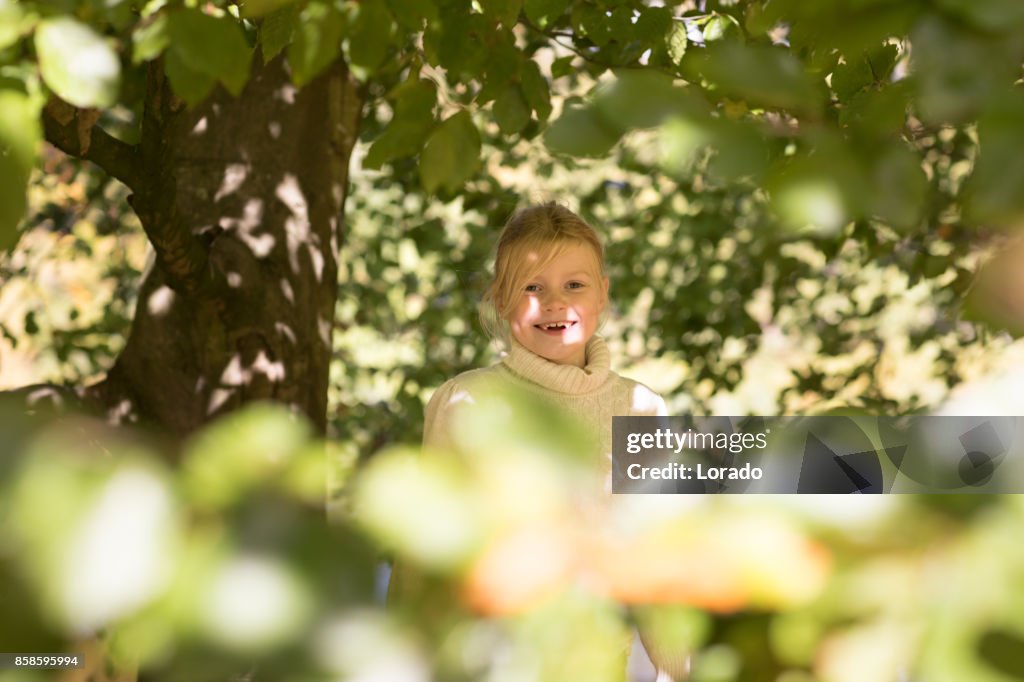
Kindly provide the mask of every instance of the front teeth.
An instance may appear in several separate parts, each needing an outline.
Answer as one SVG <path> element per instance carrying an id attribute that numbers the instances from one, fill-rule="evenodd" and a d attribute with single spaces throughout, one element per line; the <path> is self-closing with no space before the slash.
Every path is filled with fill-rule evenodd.
<path id="1" fill-rule="evenodd" d="M 549 323 L 540 326 L 545 330 L 566 329 L 571 323 L 569 322 L 558 322 L 554 323 Z"/>

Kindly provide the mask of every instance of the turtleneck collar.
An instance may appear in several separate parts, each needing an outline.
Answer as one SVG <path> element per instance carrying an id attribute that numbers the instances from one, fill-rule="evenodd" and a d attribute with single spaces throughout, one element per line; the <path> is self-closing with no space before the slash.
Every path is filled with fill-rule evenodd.
<path id="1" fill-rule="evenodd" d="M 555 392 L 576 395 L 592 392 L 604 384 L 610 371 L 610 354 L 603 339 L 595 334 L 588 342 L 585 350 L 586 356 L 586 367 L 580 368 L 575 366 L 555 363 L 537 355 L 518 343 L 514 338 L 510 338 L 510 349 L 502 361 L 512 372 L 528 380 Z"/>

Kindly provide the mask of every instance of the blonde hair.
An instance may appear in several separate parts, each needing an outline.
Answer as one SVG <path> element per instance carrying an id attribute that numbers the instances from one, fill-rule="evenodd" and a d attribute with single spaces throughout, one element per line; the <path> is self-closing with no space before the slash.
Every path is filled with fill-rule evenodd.
<path id="1" fill-rule="evenodd" d="M 528 206 L 517 211 L 509 218 L 499 238 L 495 258 L 494 277 L 484 294 L 480 307 L 480 320 L 484 330 L 493 338 L 507 342 L 509 333 L 506 319 L 514 307 L 525 283 L 559 255 L 566 247 L 581 243 L 591 246 L 597 259 L 599 276 L 604 276 L 604 264 L 603 245 L 596 231 L 573 211 L 555 202 L 548 202 L 543 204 Z"/>

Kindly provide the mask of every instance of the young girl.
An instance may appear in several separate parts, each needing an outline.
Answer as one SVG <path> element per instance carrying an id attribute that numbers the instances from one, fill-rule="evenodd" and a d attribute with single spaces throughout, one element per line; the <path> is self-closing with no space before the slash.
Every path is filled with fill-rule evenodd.
<path id="1" fill-rule="evenodd" d="M 484 296 L 480 317 L 487 332 L 506 343 L 507 353 L 501 361 L 488 368 L 469 371 L 449 380 L 435 392 L 426 410 L 423 444 L 442 448 L 449 443 L 452 416 L 460 404 L 471 403 L 476 387 L 508 384 L 534 391 L 578 418 L 597 437 L 607 480 L 610 487 L 612 417 L 618 415 L 664 415 L 666 411 L 663 399 L 647 387 L 610 371 L 610 351 L 597 333 L 600 315 L 607 305 L 609 282 L 605 275 L 602 243 L 592 227 L 570 210 L 553 202 L 521 209 L 510 218 L 498 241 L 494 279 Z"/>
<path id="2" fill-rule="evenodd" d="M 505 386 L 528 389 L 572 415 L 593 435 L 602 469 L 598 472 L 607 492 L 611 491 L 612 416 L 660 416 L 668 413 L 662 398 L 646 386 L 610 371 L 610 351 L 597 333 L 600 316 L 608 304 L 609 281 L 605 273 L 602 243 L 594 229 L 572 211 L 554 202 L 522 208 L 510 218 L 500 236 L 495 260 L 495 275 L 481 304 L 481 320 L 488 333 L 504 342 L 508 350 L 501 361 L 490 367 L 466 372 L 446 382 L 433 395 L 427 407 L 423 443 L 443 451 L 452 441 L 452 426 L 459 409 L 472 409 L 475 393 Z M 659 680 L 671 678 L 665 670 L 683 670 L 687 661 L 670 656 L 658 662 Z"/>
<path id="3" fill-rule="evenodd" d="M 666 415 L 664 400 L 647 387 L 610 371 L 610 353 L 597 331 L 601 314 L 607 306 L 609 283 L 604 273 L 603 249 L 597 233 L 575 213 L 553 202 L 521 209 L 510 218 L 498 241 L 494 277 L 481 304 L 481 319 L 488 332 L 505 343 L 508 350 L 501 361 L 490 367 L 466 372 L 446 382 L 433 395 L 427 407 L 423 443 L 442 453 L 454 444 L 453 431 L 460 410 L 472 410 L 477 397 L 504 387 L 525 389 L 575 417 L 592 435 L 602 469 L 597 473 L 610 494 L 613 415 Z M 422 613 L 443 612 L 444 598 L 423 582 L 423 576 L 403 565 L 396 565 L 389 584 L 389 602 L 416 604 Z"/>

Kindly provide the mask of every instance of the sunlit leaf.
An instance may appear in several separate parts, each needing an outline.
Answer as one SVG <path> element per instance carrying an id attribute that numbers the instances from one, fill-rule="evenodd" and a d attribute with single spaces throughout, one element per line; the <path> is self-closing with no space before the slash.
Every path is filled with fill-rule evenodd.
<path id="1" fill-rule="evenodd" d="M 309 425 L 280 406 L 263 404 L 253 405 L 242 411 L 225 416 L 200 433 L 189 445 L 183 464 L 183 484 L 190 501 L 199 506 L 208 507 L 224 507 L 240 500 L 255 487 L 278 479 L 301 453 L 310 435 Z"/>
<path id="2" fill-rule="evenodd" d="M 331 3 L 314 1 L 309 3 L 300 14 L 292 43 L 288 47 L 288 61 L 292 71 L 293 82 L 297 85 L 304 85 L 313 79 L 339 56 L 342 36 L 346 25 L 344 16 Z"/>
<path id="3" fill-rule="evenodd" d="M 453 460 L 429 455 L 420 456 L 411 452 L 397 450 L 377 455 L 360 477 L 355 498 L 355 515 L 359 522 L 382 543 L 421 564 L 435 568 L 451 568 L 467 560 L 482 540 L 483 520 L 473 512 L 475 500 L 469 479 L 453 465 Z"/>
<path id="4" fill-rule="evenodd" d="M 703 40 L 707 43 L 723 40 L 727 37 L 734 37 L 739 33 L 738 22 L 732 16 L 723 14 L 714 14 L 703 27 Z"/>
<path id="5" fill-rule="evenodd" d="M 120 63 L 114 50 L 108 42 L 92 28 L 70 17 L 58 17 L 40 22 L 35 34 L 35 42 L 41 73 L 48 86 L 67 102 L 80 107 L 106 107 L 115 103 L 120 87 Z"/>
<path id="6" fill-rule="evenodd" d="M 45 434 L 31 446 L 10 503 L 10 521 L 24 555 L 20 559 L 31 573 L 40 599 L 49 614 L 69 632 L 79 632 L 107 625 L 145 606 L 165 589 L 174 570 L 177 533 L 176 503 L 166 473 L 147 454 L 134 447 L 116 443 L 99 445 L 100 428 L 80 422 Z M 49 498 L 46 489 L 60 496 L 59 503 Z M 82 441 L 80 433 L 93 431 L 90 438 Z"/>
<path id="7" fill-rule="evenodd" d="M 168 30 L 168 19 L 166 13 L 160 13 L 151 21 L 143 23 L 133 32 L 132 37 L 133 46 L 132 61 L 136 64 L 154 59 L 164 52 L 169 44 L 171 37 Z"/>
<path id="8" fill-rule="evenodd" d="M 681 22 L 676 22 L 670 32 L 666 39 L 666 45 L 669 55 L 675 64 L 680 64 L 686 52 L 688 41 L 686 25 Z"/>
<path id="9" fill-rule="evenodd" d="M 14 43 L 30 30 L 37 20 L 36 16 L 14 0 L 0 0 L 0 49 L 4 49 Z"/>
<path id="10" fill-rule="evenodd" d="M 449 192 L 456 192 L 480 167 L 481 138 L 469 112 L 462 111 L 446 119 L 429 137 L 422 152 L 420 163 L 420 179 L 427 192 L 435 192 L 442 188 Z"/>

